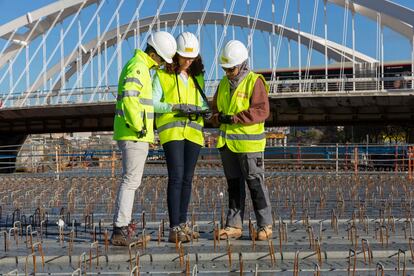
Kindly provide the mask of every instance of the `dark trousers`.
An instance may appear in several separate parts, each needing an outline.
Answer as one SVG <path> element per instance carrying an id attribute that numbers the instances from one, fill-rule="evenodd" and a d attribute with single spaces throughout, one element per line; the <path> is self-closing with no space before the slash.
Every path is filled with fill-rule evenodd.
<path id="1" fill-rule="evenodd" d="M 170 226 L 171 228 L 187 221 L 187 213 L 191 195 L 192 181 L 193 176 L 201 146 L 188 140 L 181 140 L 179 141 L 171 141 L 164 144 L 163 146 L 167 163 L 168 175 L 167 201 L 169 214 Z"/>
<path id="2" fill-rule="evenodd" d="M 228 185 L 229 208 L 227 216 L 226 226 L 229 226 L 242 229 L 245 206 L 245 199 L 246 197 L 245 188 L 246 182 L 250 193 L 258 227 L 264 227 L 272 224 L 271 206 L 267 187 L 264 182 L 264 152 L 240 153 L 233 153 L 227 146 L 223 146 L 220 150 L 224 171 Z"/>

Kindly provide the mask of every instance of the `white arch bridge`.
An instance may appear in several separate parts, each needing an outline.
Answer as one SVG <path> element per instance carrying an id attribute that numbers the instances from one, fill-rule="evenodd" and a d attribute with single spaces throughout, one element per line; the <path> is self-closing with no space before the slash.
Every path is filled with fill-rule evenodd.
<path id="1" fill-rule="evenodd" d="M 227 40 L 235 38 L 245 42 L 250 52 L 249 64 L 252 69 L 264 73 L 272 88 L 270 95 L 272 110 L 268 125 L 379 123 L 410 123 L 414 115 L 412 108 L 414 50 L 414 10 L 388 0 L 369 1 L 365 0 L 206 0 L 202 1 L 98 0 L 60 0 L 30 12 L 0 26 L 0 92 L 2 99 L 0 114 L 0 133 L 29 133 L 100 130 L 111 129 L 117 81 L 122 66 L 131 56 L 135 48 L 143 48 L 150 33 L 155 30 L 167 30 L 175 35 L 184 30 L 195 32 L 201 41 L 201 52 L 204 61 L 207 94 L 212 95 L 223 73 L 216 62 L 219 51 Z M 388 51 L 395 43 L 386 39 L 388 32 L 402 41 L 401 62 L 388 59 Z M 367 37 L 371 32 L 373 39 Z"/>

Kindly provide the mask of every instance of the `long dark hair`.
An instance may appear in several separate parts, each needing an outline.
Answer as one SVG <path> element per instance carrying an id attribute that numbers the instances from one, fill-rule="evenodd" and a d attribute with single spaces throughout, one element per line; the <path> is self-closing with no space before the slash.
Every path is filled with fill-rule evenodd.
<path id="1" fill-rule="evenodd" d="M 193 61 L 189 68 L 188 67 L 187 72 L 189 75 L 196 76 L 202 74 L 204 74 L 204 67 L 201 56 L 199 54 Z M 178 73 L 179 73 L 179 61 L 178 63 L 179 54 L 175 54 L 173 58 L 173 63 L 169 64 L 166 64 L 165 68 L 166 72 L 171 74 Z"/>

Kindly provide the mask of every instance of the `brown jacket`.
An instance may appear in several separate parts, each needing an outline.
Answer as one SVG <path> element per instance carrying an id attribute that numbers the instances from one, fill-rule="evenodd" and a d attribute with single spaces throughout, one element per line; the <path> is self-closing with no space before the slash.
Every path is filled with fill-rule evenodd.
<path id="1" fill-rule="evenodd" d="M 248 124 L 254 124 L 264 122 L 268 118 L 269 114 L 269 104 L 268 95 L 266 91 L 265 86 L 262 79 L 258 78 L 254 86 L 251 98 L 250 99 L 250 105 L 248 109 L 241 112 L 232 116 L 233 123 Z M 212 110 L 213 114 L 212 119 L 213 124 L 219 124 L 218 119 L 217 99 L 218 89 L 214 96 L 212 104 Z"/>

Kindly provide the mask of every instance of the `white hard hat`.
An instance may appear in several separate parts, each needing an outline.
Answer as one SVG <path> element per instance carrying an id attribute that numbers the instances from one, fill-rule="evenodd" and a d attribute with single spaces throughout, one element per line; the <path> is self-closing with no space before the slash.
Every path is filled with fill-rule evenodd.
<path id="1" fill-rule="evenodd" d="M 190 58 L 194 58 L 198 56 L 199 52 L 199 42 L 197 38 L 193 33 L 187 32 L 182 32 L 177 38 L 177 52 L 180 56 Z"/>
<path id="2" fill-rule="evenodd" d="M 241 42 L 237 40 L 230 40 L 224 47 L 221 52 L 220 59 L 220 63 L 221 67 L 226 68 L 231 68 L 238 65 L 242 64 L 244 61 L 248 59 L 248 51 L 244 44 Z"/>
<path id="3" fill-rule="evenodd" d="M 150 45 L 156 50 L 157 54 L 163 58 L 167 63 L 172 63 L 172 59 L 175 54 L 177 49 L 177 45 L 175 40 L 173 36 L 169 33 L 164 31 L 159 31 L 150 35 L 147 42 Z"/>

